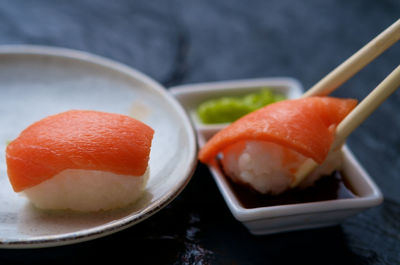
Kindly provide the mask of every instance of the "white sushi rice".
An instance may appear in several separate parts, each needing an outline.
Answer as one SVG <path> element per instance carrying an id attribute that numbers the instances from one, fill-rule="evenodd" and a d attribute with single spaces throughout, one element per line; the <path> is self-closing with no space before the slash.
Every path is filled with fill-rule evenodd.
<path id="1" fill-rule="evenodd" d="M 148 168 L 143 176 L 134 176 L 120 175 L 108 172 L 92 170 L 67 169 L 63 171 L 51 178 L 33 187 L 26 189 L 24 192 L 29 199 L 36 207 L 44 209 L 67 209 L 84 212 L 115 209 L 126 206 L 136 201 L 142 194 L 147 182 L 149 174 Z"/>
<path id="2" fill-rule="evenodd" d="M 237 183 L 248 185 L 258 192 L 263 193 L 278 194 L 288 189 L 294 177 L 293 172 L 304 162 L 306 158 L 300 154 L 276 144 L 264 141 L 247 141 L 237 143 L 224 150 L 223 154 L 222 165 L 225 172 L 230 177 Z M 290 152 L 293 159 L 292 163 L 283 165 L 284 152 Z"/>
<path id="3" fill-rule="evenodd" d="M 289 189 L 291 184 L 295 178 L 295 174 L 301 165 L 306 161 L 306 157 L 295 151 L 270 142 L 262 141 L 244 141 L 235 144 L 227 148 L 223 151 L 222 164 L 224 171 L 234 182 L 247 185 L 260 193 L 279 194 Z M 342 152 L 339 150 L 332 153 L 328 156 L 323 164 L 318 167 L 300 183 L 299 187 L 304 188 L 311 185 L 322 176 L 331 174 L 334 170 L 342 168 Z M 284 164 L 284 157 L 290 154 L 291 159 Z"/>

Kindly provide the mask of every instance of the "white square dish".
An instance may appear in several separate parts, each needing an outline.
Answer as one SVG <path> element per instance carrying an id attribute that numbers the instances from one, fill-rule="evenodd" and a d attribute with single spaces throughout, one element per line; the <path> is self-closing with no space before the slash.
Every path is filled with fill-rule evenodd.
<path id="1" fill-rule="evenodd" d="M 368 174 L 362 167 L 351 152 L 347 146 L 342 147 L 343 163 L 342 172 L 356 196 L 351 198 L 281 205 L 264 207 L 248 208 L 244 207 L 223 174 L 220 168 L 209 167 L 220 191 L 234 217 L 245 225 L 252 234 L 259 235 L 334 225 L 339 223 L 346 218 L 366 209 L 378 205 L 383 201 L 383 197 L 379 189 Z M 195 109 L 202 101 L 216 97 L 238 95 L 255 91 L 263 87 L 267 87 L 277 92 L 281 92 L 289 98 L 296 98 L 301 96 L 302 88 L 299 82 L 291 78 L 267 78 L 263 79 L 246 80 L 210 83 L 187 85 L 171 88 L 171 93 L 177 98 L 189 115 L 196 129 L 200 149 L 208 139 L 228 124 L 206 125 L 202 124 L 196 116 Z"/>

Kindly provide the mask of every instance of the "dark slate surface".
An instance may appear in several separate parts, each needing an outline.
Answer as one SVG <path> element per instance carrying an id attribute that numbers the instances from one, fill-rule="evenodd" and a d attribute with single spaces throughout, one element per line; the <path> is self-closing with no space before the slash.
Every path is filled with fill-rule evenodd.
<path id="1" fill-rule="evenodd" d="M 197 1 L 128 1 L 88 1 L 42 1 L 5 0 L 0 2 L 0 44 L 36 44 L 66 47 L 87 51 L 119 61 L 141 70 L 166 86 L 197 82 L 276 76 L 289 76 L 299 79 L 307 89 L 337 65 L 397 19 L 400 13 L 400 2 L 396 0 L 368 1 L 358 0 L 312 1 L 249 1 L 237 0 L 215 1 L 211 0 Z M 381 206 L 364 212 L 336 227 L 266 236 L 253 237 L 231 216 L 206 167 L 199 166 L 189 186 L 172 204 L 143 223 L 108 237 L 75 245 L 46 249 L 24 250 L 0 250 L 0 264 L 94 264 L 100 260 L 108 263 L 126 262 L 138 264 L 400 264 L 400 136 L 400 92 L 396 92 L 349 138 L 349 146 L 382 190 L 386 200 Z M 400 48 L 398 43 L 336 92 L 338 96 L 362 98 L 386 76 L 400 61 Z"/>

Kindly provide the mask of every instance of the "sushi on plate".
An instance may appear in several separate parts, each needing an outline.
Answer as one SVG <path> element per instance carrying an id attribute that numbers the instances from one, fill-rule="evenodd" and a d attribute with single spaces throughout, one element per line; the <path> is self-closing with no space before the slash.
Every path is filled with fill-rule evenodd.
<path id="1" fill-rule="evenodd" d="M 293 187 L 293 183 L 297 183 L 296 174 L 308 158 L 323 165 L 302 182 L 310 185 L 321 175 L 329 174 L 340 166 L 340 152 L 334 152 L 327 157 L 334 139 L 336 127 L 356 105 L 357 101 L 353 99 L 342 99 L 330 97 L 310 97 L 298 99 L 285 100 L 266 106 L 243 117 L 217 133 L 203 146 L 199 153 L 199 160 L 204 163 L 216 166 L 218 162 L 222 165 L 223 170 L 234 182 L 248 186 L 259 193 L 268 194 L 279 194 Z"/>
<path id="2" fill-rule="evenodd" d="M 152 140 L 154 131 L 151 127 L 133 118 L 123 115 L 96 111 L 80 110 L 72 110 L 47 117 L 31 125 L 21 132 L 19 136 L 7 146 L 6 151 L 7 172 L 11 184 L 15 192 L 23 192 L 36 207 L 46 209 L 68 209 L 78 211 L 92 211 L 107 210 L 126 206 L 136 201 L 143 193 L 149 174 L 149 169 L 148 165 Z"/>

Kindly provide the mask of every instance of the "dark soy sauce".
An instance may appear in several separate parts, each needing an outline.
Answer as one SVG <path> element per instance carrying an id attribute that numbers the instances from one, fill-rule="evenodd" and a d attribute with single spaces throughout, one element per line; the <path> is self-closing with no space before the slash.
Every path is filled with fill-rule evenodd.
<path id="1" fill-rule="evenodd" d="M 331 175 L 322 177 L 314 183 L 314 185 L 304 189 L 295 189 L 287 191 L 279 195 L 267 195 L 258 193 L 246 186 L 234 183 L 230 178 L 226 177 L 233 191 L 244 208 L 252 208 L 292 204 L 312 202 L 331 200 L 340 199 L 353 198 L 357 196 L 345 179 L 341 171 L 334 171 Z"/>

